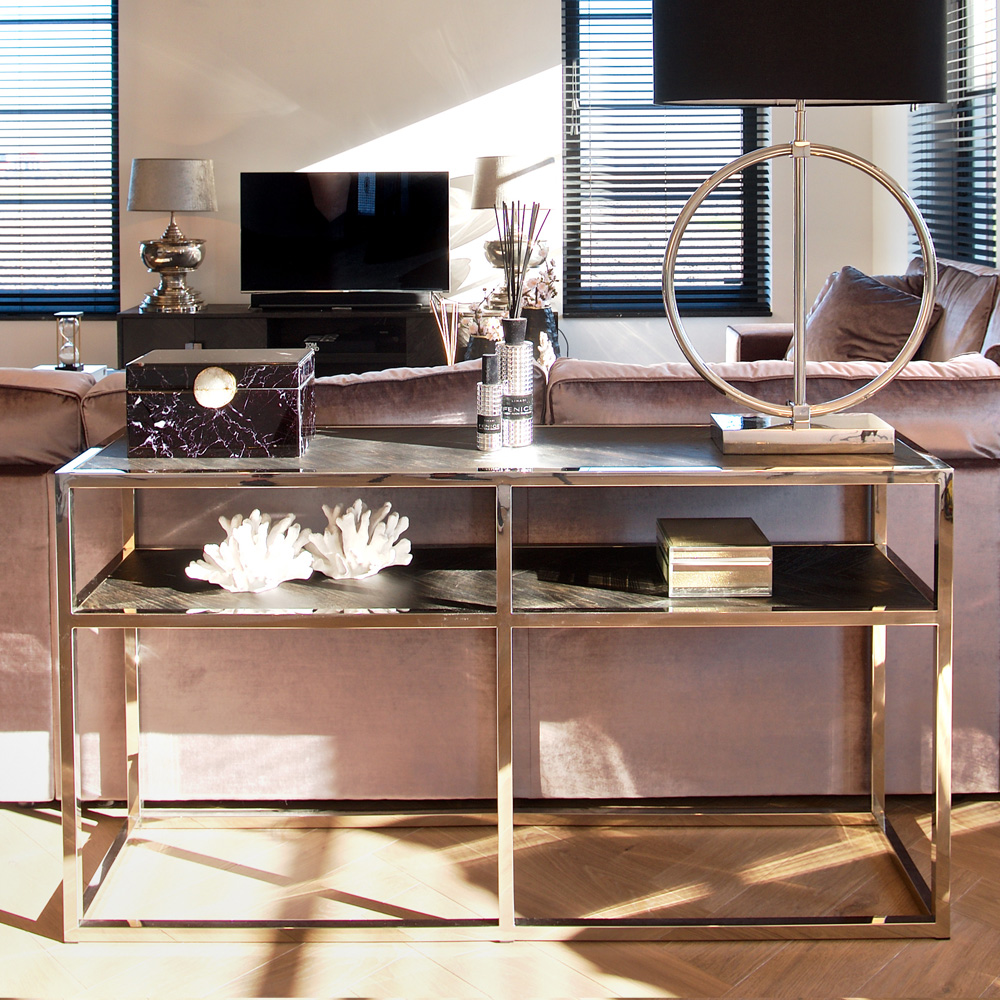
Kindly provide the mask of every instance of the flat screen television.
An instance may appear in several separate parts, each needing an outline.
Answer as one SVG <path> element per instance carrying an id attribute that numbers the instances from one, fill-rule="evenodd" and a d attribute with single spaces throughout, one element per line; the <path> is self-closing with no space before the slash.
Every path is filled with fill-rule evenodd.
<path id="1" fill-rule="evenodd" d="M 241 174 L 241 287 L 254 304 L 329 304 L 403 301 L 410 294 L 449 288 L 449 176 L 447 172 L 247 172 Z"/>

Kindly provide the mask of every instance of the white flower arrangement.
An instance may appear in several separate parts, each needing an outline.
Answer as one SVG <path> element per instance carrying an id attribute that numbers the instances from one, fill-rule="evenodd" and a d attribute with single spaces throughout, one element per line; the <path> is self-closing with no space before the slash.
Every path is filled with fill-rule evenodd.
<path id="1" fill-rule="evenodd" d="M 503 339 L 501 321 L 502 317 L 498 315 L 486 315 L 489 305 L 491 294 L 489 289 L 484 289 L 483 297 L 473 310 L 471 315 L 462 316 L 459 320 L 459 342 L 466 343 L 473 337 L 482 337 L 500 343 Z"/>
<path id="2" fill-rule="evenodd" d="M 554 260 L 550 255 L 539 268 L 526 279 L 522 299 L 522 308 L 533 308 L 549 306 L 558 294 L 558 276 Z"/>

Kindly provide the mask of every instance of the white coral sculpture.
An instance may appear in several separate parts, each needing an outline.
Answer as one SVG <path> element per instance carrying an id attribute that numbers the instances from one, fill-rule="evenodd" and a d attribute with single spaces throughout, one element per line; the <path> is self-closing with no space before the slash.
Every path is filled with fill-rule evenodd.
<path id="1" fill-rule="evenodd" d="M 189 578 L 204 580 L 232 592 L 259 593 L 273 589 L 286 580 L 307 579 L 312 573 L 312 556 L 304 549 L 313 533 L 294 523 L 295 514 L 289 514 L 272 524 L 271 515 L 255 510 L 248 517 L 238 514 L 230 519 L 220 516 L 219 521 L 226 532 L 226 540 L 217 545 L 209 544 L 204 547 L 204 559 L 191 562 L 185 570 Z"/>
<path id="2" fill-rule="evenodd" d="M 358 498 L 350 507 L 322 505 L 329 525 L 324 533 L 314 532 L 306 547 L 312 553 L 314 569 L 335 580 L 368 578 L 389 566 L 410 564 L 412 557 L 409 540 L 399 538 L 409 526 L 408 518 L 391 511 L 391 504 L 387 502 L 375 513 Z"/>

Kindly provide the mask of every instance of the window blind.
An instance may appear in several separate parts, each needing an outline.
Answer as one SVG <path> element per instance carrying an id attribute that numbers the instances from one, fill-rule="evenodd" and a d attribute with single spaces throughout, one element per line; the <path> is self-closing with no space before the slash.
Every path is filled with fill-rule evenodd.
<path id="1" fill-rule="evenodd" d="M 22 4 L 0 3 L 0 314 L 46 314 L 62 309 L 115 313 L 119 307 L 118 241 L 117 226 L 118 186 L 117 161 L 116 2 L 96 3 L 79 0 L 34 0 Z"/>
<path id="2" fill-rule="evenodd" d="M 709 175 L 745 152 L 767 143 L 767 112 L 754 108 L 659 107 L 652 104 L 652 3 L 647 0 L 563 0 L 564 87 L 564 312 L 571 316 L 599 315 L 620 316 L 662 315 L 662 261 L 669 230 L 687 199 Z M 768 188 L 766 167 L 760 166 L 728 180 L 702 206 L 685 232 L 675 274 L 678 304 L 682 312 L 712 314 L 766 314 L 768 310 Z"/>
<path id="3" fill-rule="evenodd" d="M 910 113 L 910 190 L 928 225 L 939 257 L 993 266 L 997 263 L 996 248 L 996 0 L 948 0 L 948 104 L 915 107 Z"/>

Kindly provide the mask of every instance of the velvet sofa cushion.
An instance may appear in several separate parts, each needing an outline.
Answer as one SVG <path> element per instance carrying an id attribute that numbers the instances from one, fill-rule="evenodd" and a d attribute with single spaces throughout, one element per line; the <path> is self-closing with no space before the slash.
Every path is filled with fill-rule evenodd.
<path id="1" fill-rule="evenodd" d="M 89 448 L 105 443 L 125 431 L 125 371 L 115 371 L 97 381 L 84 398 L 82 406 L 82 416 L 86 443 Z"/>
<path id="2" fill-rule="evenodd" d="M 913 330 L 921 304 L 919 295 L 870 276 L 851 266 L 845 266 L 824 287 L 807 321 L 805 339 L 807 361 L 855 361 L 862 360 L 892 362 L 901 351 Z M 935 303 L 932 324 L 941 317 L 941 307 Z M 794 355 L 794 345 L 789 345 L 786 357 Z"/>
<path id="3" fill-rule="evenodd" d="M 15 464 L 59 465 L 80 453 L 84 444 L 82 432 L 81 413 L 82 400 L 94 383 L 93 376 L 84 373 L 12 368 L 0 368 L 0 465 Z"/>
<path id="4" fill-rule="evenodd" d="M 893 381 L 860 407 L 884 418 L 906 437 L 942 459 L 1000 459 L 1000 367 L 977 353 L 950 361 L 937 363 L 911 361 Z M 668 363 L 648 366 L 559 358 L 550 369 L 546 410 L 548 424 L 608 424 L 657 425 L 707 424 L 714 412 L 735 412 L 740 409 L 705 381 L 687 363 Z M 713 368 L 733 386 L 773 403 L 786 404 L 793 391 L 792 363 L 786 360 L 717 364 Z M 859 362 L 813 362 L 807 366 L 809 400 L 814 403 L 842 396 L 871 381 L 885 368 L 885 363 Z"/>
<path id="5" fill-rule="evenodd" d="M 882 284 L 920 298 L 923 290 L 923 274 L 918 272 L 899 275 L 893 274 L 880 274 L 872 278 Z M 822 301 L 829 292 L 841 272 L 836 271 L 829 274 L 811 307 L 810 314 L 816 310 Z"/>
<path id="6" fill-rule="evenodd" d="M 916 355 L 917 360 L 944 361 L 986 349 L 989 329 L 993 325 L 991 343 L 1000 343 L 1000 329 L 996 328 L 994 312 L 1000 287 L 996 270 L 979 265 L 945 260 L 938 260 L 938 279 L 935 298 L 943 310 L 940 320 L 931 327 Z M 909 264 L 907 276 L 921 276 L 923 263 L 918 257 Z"/>
<path id="7" fill-rule="evenodd" d="M 337 375 L 317 378 L 315 389 L 317 426 L 367 426 L 405 424 L 414 425 L 450 424 L 457 425 L 475 425 L 477 420 L 476 405 L 476 385 L 481 379 L 482 364 L 480 360 L 469 360 L 452 365 L 417 368 L 404 367 L 360 374 Z M 534 384 L 535 423 L 544 423 L 545 377 L 543 370 L 536 364 Z"/>
<path id="8" fill-rule="evenodd" d="M 991 313 L 981 351 L 991 361 L 1000 364 L 1000 303 Z M 997 296 L 1000 297 L 1000 289 Z"/>

